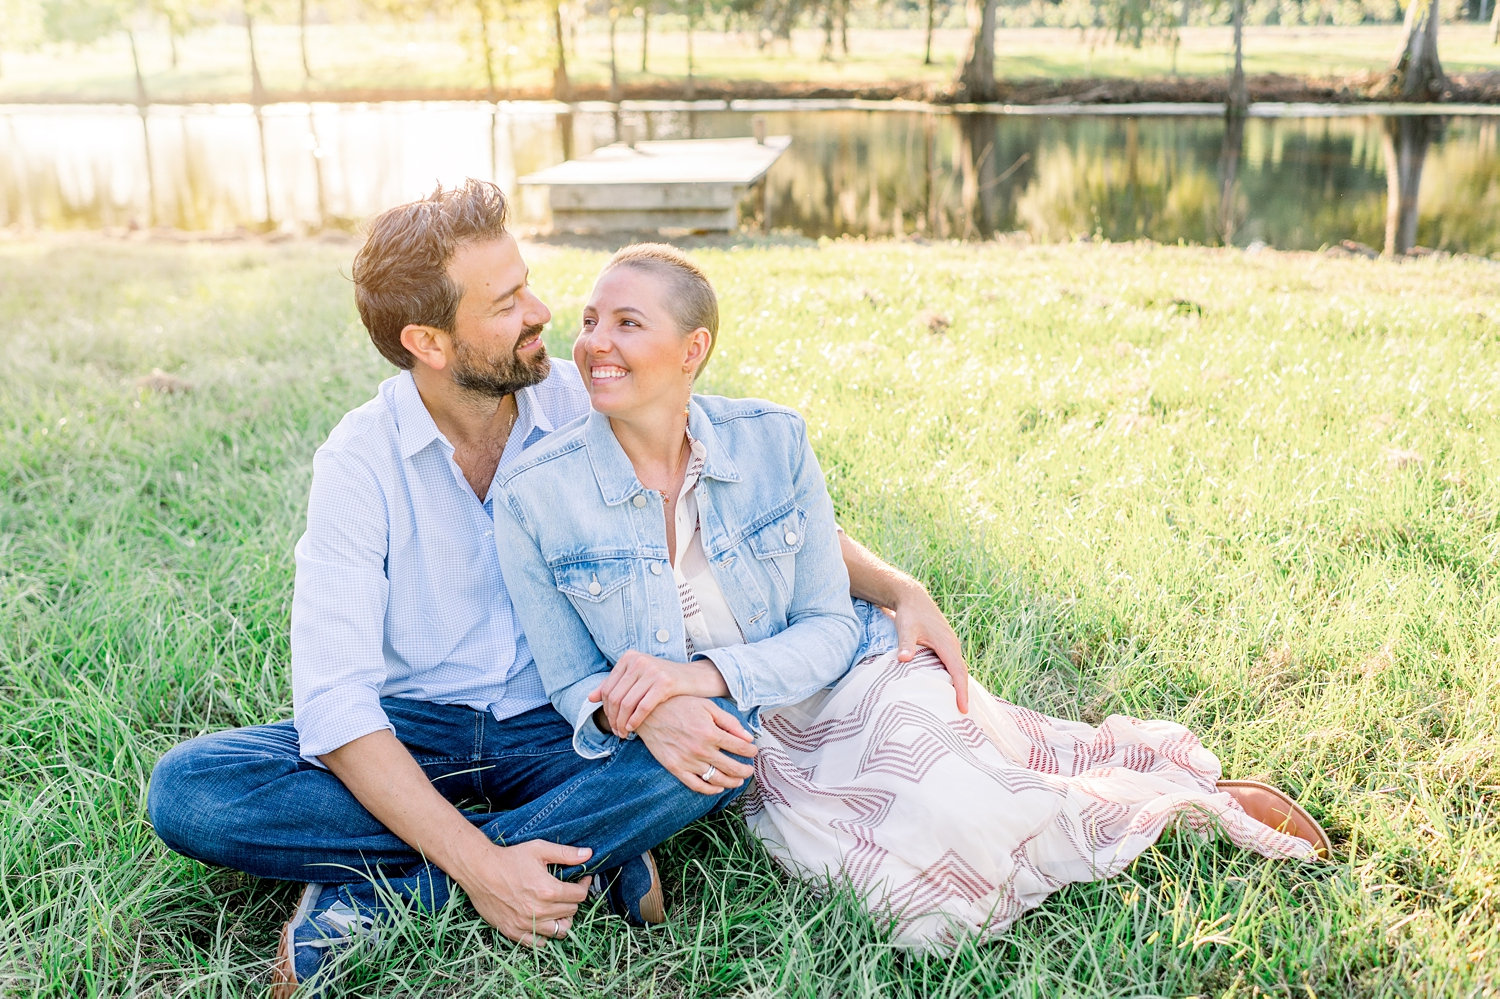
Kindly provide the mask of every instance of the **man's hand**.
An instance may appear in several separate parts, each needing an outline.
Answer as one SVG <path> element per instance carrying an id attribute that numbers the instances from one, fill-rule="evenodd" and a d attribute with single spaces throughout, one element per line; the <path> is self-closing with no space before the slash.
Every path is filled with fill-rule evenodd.
<path id="1" fill-rule="evenodd" d="M 734 716 L 709 699 L 691 696 L 676 696 L 662 703 L 640 725 L 639 736 L 657 761 L 692 791 L 712 795 L 741 786 L 753 773 L 752 767 L 729 756 L 752 757 L 757 751 L 751 736 Z M 711 767 L 715 769 L 707 781 L 702 777 Z"/>
<path id="2" fill-rule="evenodd" d="M 672 697 L 682 695 L 705 697 L 727 696 L 728 689 L 716 667 L 706 659 L 684 664 L 662 659 L 631 649 L 620 657 L 601 686 L 588 696 L 590 701 L 601 703 L 611 730 L 622 738 L 633 734 L 656 707 Z"/>
<path id="3" fill-rule="evenodd" d="M 588 878 L 576 883 L 561 882 L 548 871 L 548 864 L 571 866 L 588 861 L 591 850 L 537 840 L 506 847 L 497 846 L 436 790 L 409 752 L 389 730 L 381 729 L 352 741 L 320 758 L 365 808 L 397 836 L 455 880 L 464 889 L 483 918 L 509 938 L 530 947 L 566 933 L 579 903 L 587 896 Z"/>
<path id="4" fill-rule="evenodd" d="M 939 657 L 950 676 L 955 688 L 957 707 L 962 714 L 968 712 L 968 669 L 959 640 L 946 618 L 926 589 L 913 581 L 913 585 L 904 588 L 891 610 L 896 625 L 898 641 L 898 661 L 909 662 L 914 658 L 918 647 L 928 647 Z"/>
<path id="5" fill-rule="evenodd" d="M 508 938 L 526 946 L 541 946 L 548 939 L 566 935 L 579 904 L 587 897 L 589 877 L 575 883 L 560 881 L 549 872 L 548 865 L 572 866 L 586 862 L 592 851 L 533 839 L 507 848 L 488 843 L 472 857 L 466 857 L 461 872 L 452 872 L 482 918 Z"/>
<path id="6" fill-rule="evenodd" d="M 898 659 L 905 663 L 914 659 L 918 646 L 930 648 L 940 659 L 953 681 L 958 709 L 963 713 L 968 711 L 968 670 L 958 638 L 944 616 L 923 585 L 913 577 L 886 563 L 848 535 L 840 532 L 841 549 L 850 579 L 851 595 L 886 609 L 894 617 L 898 639 Z"/>

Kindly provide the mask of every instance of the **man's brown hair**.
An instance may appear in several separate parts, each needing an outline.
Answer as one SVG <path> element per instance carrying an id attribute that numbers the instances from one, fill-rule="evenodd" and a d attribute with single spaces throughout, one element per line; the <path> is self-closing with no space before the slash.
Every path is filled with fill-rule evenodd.
<path id="1" fill-rule="evenodd" d="M 496 184 L 470 178 L 454 189 L 446 190 L 440 185 L 428 197 L 386 210 L 369 224 L 367 238 L 354 260 L 353 275 L 357 308 L 372 341 L 381 354 L 400 369 L 411 369 L 416 361 L 401 343 L 401 331 L 411 323 L 451 332 L 455 329 L 456 310 L 463 293 L 446 271 L 457 248 L 469 243 L 506 236 L 507 200 Z"/>

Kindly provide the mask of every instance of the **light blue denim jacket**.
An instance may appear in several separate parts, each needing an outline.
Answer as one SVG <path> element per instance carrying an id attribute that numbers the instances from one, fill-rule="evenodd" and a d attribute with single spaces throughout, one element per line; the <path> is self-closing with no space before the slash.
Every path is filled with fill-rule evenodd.
<path id="1" fill-rule="evenodd" d="M 499 479 L 495 505 L 496 539 L 505 582 L 551 701 L 575 729 L 575 748 L 586 757 L 609 755 L 619 740 L 598 730 L 590 717 L 598 705 L 587 700 L 622 654 L 633 649 L 680 663 L 687 659 L 680 600 L 668 555 L 660 494 L 641 485 L 603 415 L 592 413 L 538 444 Z M 697 494 L 704 553 L 747 642 L 710 651 L 734 701 L 754 723 L 757 710 L 799 701 L 843 676 L 871 625 L 871 607 L 853 608 L 830 500 L 802 418 L 792 410 L 759 400 L 694 395 L 689 408 L 689 431 L 707 450 Z"/>

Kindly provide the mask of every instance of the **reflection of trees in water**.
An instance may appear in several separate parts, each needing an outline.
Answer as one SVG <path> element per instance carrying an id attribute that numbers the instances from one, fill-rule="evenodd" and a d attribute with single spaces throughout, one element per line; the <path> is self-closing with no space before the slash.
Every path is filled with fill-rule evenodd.
<path id="1" fill-rule="evenodd" d="M 1383 124 L 1387 187 L 1387 200 L 1384 248 L 1387 255 L 1404 254 L 1416 245 L 1418 221 L 1418 201 L 1422 175 L 1429 147 L 1442 128 L 1442 119 L 1432 116 L 1396 116 L 1386 118 Z"/>
<path id="2" fill-rule="evenodd" d="M 1047 128 L 1050 133 L 1039 145 L 1035 181 L 1019 196 L 1016 207 L 1017 222 L 1039 240 L 1056 241 L 1087 234 L 1118 241 L 1146 236 L 1161 241 L 1217 242 L 1219 186 L 1214 177 L 1222 138 L 1222 120 L 1174 122 L 1175 128 L 1140 128 L 1138 122 L 1119 120 L 1077 121 L 1077 129 Z"/>
<path id="3" fill-rule="evenodd" d="M 1449 118 L 1432 137 L 1422 169 L 1421 201 L 1416 202 L 1416 224 L 1415 245 L 1452 251 L 1462 249 L 1473 254 L 1500 254 L 1500 226 L 1496 226 L 1496 217 L 1500 217 L 1500 122 L 1494 118 Z"/>
<path id="4" fill-rule="evenodd" d="M 1244 214 L 1244 207 L 1239 195 L 1237 180 L 1240 159 L 1242 154 L 1246 119 L 1244 113 L 1226 113 L 1224 137 L 1220 159 L 1220 192 L 1218 226 L 1220 243 L 1232 246 L 1239 221 Z M 1236 17 L 1240 15 L 1240 8 L 1237 4 Z"/>
<path id="5" fill-rule="evenodd" d="M 987 238 L 1012 227 L 1017 194 L 1032 182 L 1036 161 L 1037 129 L 1021 127 L 1023 121 L 990 114 L 961 114 L 955 116 L 958 144 L 957 165 L 960 178 L 960 199 L 955 234 L 964 238 Z"/>
<path id="6" fill-rule="evenodd" d="M 926 230 L 927 142 L 922 115 L 885 115 L 873 112 L 828 112 L 810 120 L 806 115 L 789 123 L 794 144 L 768 177 L 776 224 L 812 235 L 879 235 Z M 940 148 L 935 154 L 940 164 L 951 158 L 951 150 Z M 781 123 L 772 119 L 767 126 L 773 134 Z"/>
<path id="7" fill-rule="evenodd" d="M 1230 185 L 1226 157 L 1235 145 L 1222 118 L 1075 118 L 856 111 L 766 113 L 769 133 L 793 135 L 793 145 L 769 175 L 775 224 L 813 235 L 919 233 L 939 238 L 979 238 L 1021 227 L 1043 241 L 1082 235 L 1246 245 L 1255 239 L 1286 248 L 1313 248 L 1347 238 L 1380 246 L 1386 229 L 1387 145 L 1400 152 L 1401 136 L 1378 118 L 1262 120 L 1245 122 Z M 152 108 L 149 123 L 160 222 L 198 231 L 259 224 L 269 207 L 284 221 L 344 223 L 408 196 L 416 189 L 403 172 L 401 150 L 407 130 L 400 115 L 324 108 L 304 113 L 241 117 Z M 141 127 L 134 108 L 83 119 L 98 149 L 58 137 L 54 124 L 23 113 L 0 115 L 0 224 L 107 227 L 142 219 L 146 202 Z M 1405 217 L 1418 245 L 1500 253 L 1500 119 L 1456 118 L 1428 142 L 1421 172 L 1421 206 L 1408 205 Z M 454 120 L 484 137 L 472 168 L 509 180 L 555 162 L 567 141 L 580 153 L 615 138 L 615 117 L 587 112 L 556 116 L 479 106 Z M 747 112 L 622 112 L 638 134 L 672 138 L 744 135 L 751 129 Z"/>

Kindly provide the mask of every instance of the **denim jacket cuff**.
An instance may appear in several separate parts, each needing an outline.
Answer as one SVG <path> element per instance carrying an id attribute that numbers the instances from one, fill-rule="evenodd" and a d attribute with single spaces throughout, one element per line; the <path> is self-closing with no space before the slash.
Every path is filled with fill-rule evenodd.
<path id="1" fill-rule="evenodd" d="M 718 670 L 728 690 L 728 698 L 743 710 L 748 711 L 759 706 L 759 701 L 752 687 L 744 664 L 735 653 L 735 646 L 724 646 L 693 656 L 694 660 L 707 660 Z"/>
<path id="2" fill-rule="evenodd" d="M 580 709 L 579 717 L 574 720 L 574 728 L 575 734 L 573 744 L 575 751 L 584 758 L 595 759 L 611 755 L 619 745 L 621 738 L 611 733 L 605 733 L 594 723 L 593 717 L 598 708 L 597 704 L 586 701 Z"/>
<path id="3" fill-rule="evenodd" d="M 592 759 L 604 757 L 613 753 L 620 743 L 620 739 L 611 733 L 602 732 L 592 721 L 592 716 L 600 705 L 588 699 L 588 695 L 600 686 L 607 673 L 586 675 L 552 694 L 552 700 L 559 713 L 572 724 L 574 731 L 573 747 L 581 757 Z"/>

